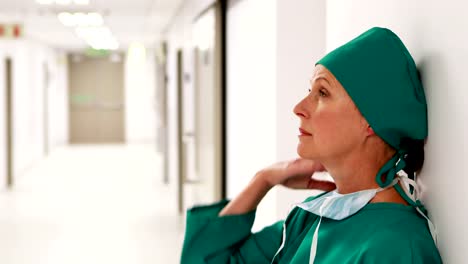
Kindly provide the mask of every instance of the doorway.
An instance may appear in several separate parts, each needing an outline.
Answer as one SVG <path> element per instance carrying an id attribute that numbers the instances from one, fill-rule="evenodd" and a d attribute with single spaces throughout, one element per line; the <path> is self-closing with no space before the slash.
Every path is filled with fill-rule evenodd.
<path id="1" fill-rule="evenodd" d="M 156 96 L 155 100 L 157 107 L 157 130 L 156 139 L 157 145 L 156 147 L 158 152 L 161 153 L 162 159 L 163 168 L 162 172 L 164 184 L 169 184 L 169 147 L 167 142 L 168 138 L 168 125 L 167 96 L 168 92 L 167 87 L 167 80 L 168 80 L 166 72 L 167 66 L 167 43 L 163 41 L 160 45 L 159 51 L 156 57 Z"/>
<path id="2" fill-rule="evenodd" d="M 210 203 L 219 200 L 224 197 L 224 183 L 225 159 L 224 132 L 225 114 L 223 78 L 223 74 L 222 70 L 224 66 L 222 44 L 223 31 L 222 22 L 222 7 L 220 3 L 215 3 L 202 12 L 194 21 L 193 26 L 193 35 L 195 40 L 194 55 L 194 62 L 195 66 L 194 75 L 194 97 L 195 119 L 194 130 L 195 136 L 194 141 L 196 174 L 194 175 L 196 184 L 194 187 L 198 196 L 193 195 L 189 206 L 199 203 Z"/>
<path id="3" fill-rule="evenodd" d="M 71 56 L 69 60 L 70 88 L 70 143 L 77 144 L 124 143 L 124 72 L 124 68 L 122 60 L 115 61 L 107 57 L 90 57 L 76 54 Z"/>

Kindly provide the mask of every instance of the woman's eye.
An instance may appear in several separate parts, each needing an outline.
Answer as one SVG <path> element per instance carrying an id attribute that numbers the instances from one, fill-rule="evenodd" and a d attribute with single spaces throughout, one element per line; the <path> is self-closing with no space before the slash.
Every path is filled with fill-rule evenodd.
<path id="1" fill-rule="evenodd" d="M 320 97 L 324 97 L 328 95 L 322 90 L 324 89 L 320 89 L 319 91 L 318 89 L 318 94 Z M 312 91 L 311 87 L 310 89 L 309 87 L 308 92 L 311 93 Z"/>
<path id="2" fill-rule="evenodd" d="M 327 95 L 324 91 L 323 93 L 323 90 L 319 90 L 319 96 L 324 97 Z"/>

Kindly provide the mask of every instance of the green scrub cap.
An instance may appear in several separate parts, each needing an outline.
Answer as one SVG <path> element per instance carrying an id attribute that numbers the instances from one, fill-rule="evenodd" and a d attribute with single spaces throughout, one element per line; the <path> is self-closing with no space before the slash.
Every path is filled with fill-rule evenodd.
<path id="1" fill-rule="evenodd" d="M 407 153 L 407 147 L 402 143 L 404 138 L 420 140 L 425 139 L 428 133 L 426 99 L 414 60 L 398 36 L 390 30 L 385 28 L 374 27 L 365 32 L 354 39 L 332 51 L 316 63 L 324 66 L 335 76 L 350 96 L 361 113 L 373 129 L 375 133 L 391 146 L 397 150 L 396 155 L 382 167 L 376 178 L 377 183 L 382 187 L 389 185 L 397 172 L 405 167 L 404 157 Z M 396 183 L 395 187 L 403 197 L 409 202 L 408 197 L 398 190 L 400 186 Z M 382 180 L 382 175 L 388 171 L 385 181 Z M 410 199 L 413 205 L 417 205 Z"/>

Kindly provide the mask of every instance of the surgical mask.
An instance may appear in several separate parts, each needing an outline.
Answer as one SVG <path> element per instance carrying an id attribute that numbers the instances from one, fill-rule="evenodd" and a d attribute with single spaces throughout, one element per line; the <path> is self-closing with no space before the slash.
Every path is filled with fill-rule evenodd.
<path id="1" fill-rule="evenodd" d="M 364 207 L 377 193 L 389 188 L 397 183 L 399 179 L 395 179 L 390 185 L 384 188 L 370 189 L 347 194 L 341 194 L 334 190 L 311 201 L 298 204 L 296 206 L 319 216 L 335 220 L 342 220 L 356 213 Z"/>

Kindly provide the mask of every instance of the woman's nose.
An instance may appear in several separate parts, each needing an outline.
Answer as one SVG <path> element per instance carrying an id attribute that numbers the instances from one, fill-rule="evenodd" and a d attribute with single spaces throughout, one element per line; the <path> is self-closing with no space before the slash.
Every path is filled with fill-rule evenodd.
<path id="1" fill-rule="evenodd" d="M 307 115 L 305 109 L 303 107 L 303 101 L 305 100 L 301 100 L 298 104 L 296 104 L 293 110 L 294 114 L 298 116 L 300 118 L 307 118 Z"/>

